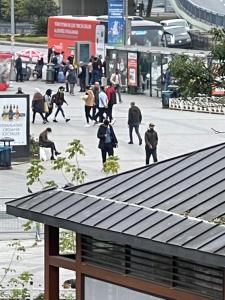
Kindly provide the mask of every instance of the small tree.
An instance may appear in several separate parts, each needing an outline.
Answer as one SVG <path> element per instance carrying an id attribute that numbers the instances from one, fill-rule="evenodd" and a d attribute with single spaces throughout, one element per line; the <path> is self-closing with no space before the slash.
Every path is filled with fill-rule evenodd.
<path id="1" fill-rule="evenodd" d="M 199 95 L 197 94 L 207 94 L 207 95 L 211 94 L 213 79 L 211 69 L 207 66 L 206 62 L 203 58 L 197 57 L 191 58 L 186 55 L 175 55 L 172 59 L 169 64 L 169 68 L 172 74 L 178 81 L 179 89 L 182 95 L 186 97 L 194 97 Z"/>
<path id="2" fill-rule="evenodd" d="M 29 296 L 28 287 L 29 282 L 33 279 L 33 274 L 27 271 L 25 271 L 21 273 L 17 277 L 9 276 L 12 278 L 8 279 L 7 277 L 11 274 L 16 273 L 16 270 L 12 267 L 14 262 L 17 261 L 21 260 L 20 252 L 21 253 L 22 253 L 26 251 L 24 246 L 23 246 L 19 240 L 15 240 L 8 244 L 9 247 L 13 249 L 9 262 L 8 266 L 3 268 L 4 272 L 3 276 L 0 279 L 0 297 L 7 299 L 18 299 L 25 300 Z"/>
<path id="3" fill-rule="evenodd" d="M 117 156 L 109 156 L 106 160 L 104 164 L 103 165 L 103 172 L 107 175 L 111 174 L 109 173 L 116 174 L 117 174 L 119 170 L 120 166 L 119 165 L 119 157 Z"/>

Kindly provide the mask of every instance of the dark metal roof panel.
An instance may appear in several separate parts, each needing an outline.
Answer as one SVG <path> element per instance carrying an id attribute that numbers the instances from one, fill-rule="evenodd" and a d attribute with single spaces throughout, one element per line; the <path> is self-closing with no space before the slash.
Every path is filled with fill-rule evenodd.
<path id="1" fill-rule="evenodd" d="M 225 234 L 224 230 L 225 228 L 222 226 L 211 226 L 211 229 L 200 235 L 195 238 L 189 242 L 185 244 L 185 247 L 189 247 L 191 248 L 198 249 L 202 247 L 207 244 L 214 239 L 220 238 L 221 236 Z"/>
<path id="2" fill-rule="evenodd" d="M 112 181 L 110 186 L 102 187 L 101 194 L 102 196 L 112 198 L 116 198 L 122 201 L 127 201 L 127 200 L 137 203 L 140 197 L 142 202 L 142 196 L 144 196 L 146 189 L 149 194 L 150 188 L 153 195 L 155 190 L 165 189 L 171 186 L 171 184 L 178 182 L 182 179 L 182 173 L 184 178 L 186 178 L 199 170 L 199 163 L 203 160 L 202 163 L 205 168 L 209 163 L 202 159 L 212 154 L 216 150 L 211 150 L 204 154 L 202 153 L 197 153 L 190 156 L 179 158 L 173 161 L 166 161 L 162 164 L 158 164 L 151 168 L 147 169 L 137 176 L 132 177 L 127 184 L 123 184 L 123 181 L 113 189 L 114 185 Z M 95 195 L 99 195 L 99 190 L 91 190 Z M 211 159 L 215 162 L 215 157 Z M 176 169 L 176 173 L 174 173 L 174 169 Z M 134 199 L 136 200 L 132 201 L 132 198 Z M 108 192 L 108 187 L 110 189 Z"/>
<path id="3" fill-rule="evenodd" d="M 201 247 L 198 248 L 199 250 L 212 253 L 216 253 L 218 251 L 223 247 L 225 246 L 225 234 L 223 235 L 222 235 L 214 239 L 210 242 L 209 242 L 205 245 Z"/>
<path id="4" fill-rule="evenodd" d="M 86 198 L 82 198 L 77 201 L 73 201 L 75 202 L 74 205 L 68 207 L 64 207 L 64 210 L 60 211 L 59 213 L 55 214 L 56 217 L 66 219 L 70 219 L 73 215 L 85 210 L 90 206 L 98 202 L 99 200 L 98 198 L 94 197 L 84 197 Z M 73 198 L 76 199 L 76 195 L 74 195 Z"/>
<path id="5" fill-rule="evenodd" d="M 187 194 L 183 193 L 173 196 L 174 205 L 169 209 L 173 211 L 173 212 L 182 214 L 183 213 L 189 210 L 191 206 L 192 208 L 191 212 L 195 208 L 199 211 L 195 213 L 197 215 L 202 212 L 201 211 L 201 205 L 205 203 L 206 203 L 207 206 L 210 202 L 213 206 L 213 201 L 209 201 L 213 198 L 219 193 L 225 191 L 225 187 L 224 180 L 217 182 L 213 185 L 212 183 L 210 186 L 206 186 L 205 189 L 197 194 L 189 195 L 191 194 L 185 195 Z"/>
<path id="6" fill-rule="evenodd" d="M 125 219 L 122 221 L 111 227 L 110 226 L 110 230 L 119 231 L 124 232 L 135 225 L 141 221 L 139 220 L 149 220 L 149 218 L 153 213 L 153 211 L 149 211 L 147 210 L 141 209 L 134 214 L 129 216 Z"/>
<path id="7" fill-rule="evenodd" d="M 159 222 L 154 224 L 149 228 L 145 230 L 140 234 L 138 236 L 145 238 L 152 239 L 156 238 L 157 236 L 163 232 L 167 231 L 169 228 L 174 226 L 183 220 L 183 217 L 181 216 L 171 214 L 168 218 L 163 219 L 161 222 Z"/>
<path id="8" fill-rule="evenodd" d="M 167 242 L 183 233 L 185 234 L 186 231 L 193 228 L 201 222 L 199 219 L 199 221 L 192 219 L 185 217 L 187 218 L 183 218 L 183 221 L 168 229 L 162 232 L 155 237 L 154 238 L 155 241 L 164 242 L 166 241 Z"/>
<path id="9" fill-rule="evenodd" d="M 212 228 L 213 227 L 218 225 L 215 224 L 207 223 L 203 221 L 201 222 L 197 222 L 197 224 L 193 229 L 193 227 L 187 230 L 174 238 L 171 238 L 169 242 L 170 243 L 175 244 L 180 246 L 184 246 L 185 245 L 197 237 L 203 234 Z"/>
<path id="10" fill-rule="evenodd" d="M 137 235 L 137 236 L 141 234 L 143 232 L 150 228 L 154 225 L 158 223 L 160 223 L 165 219 L 171 216 L 171 214 L 166 212 L 158 211 L 156 210 L 149 218 L 141 220 L 137 223 L 136 223 L 128 229 L 124 231 L 126 234 Z"/>
<path id="11" fill-rule="evenodd" d="M 101 201 L 103 200 L 99 199 L 95 202 L 92 203 L 92 200 L 89 196 L 89 198 L 83 200 L 83 202 L 86 202 L 86 208 L 78 212 L 74 211 L 71 211 L 71 215 L 72 214 L 68 219 L 75 222 L 82 223 L 89 219 L 89 218 L 110 205 L 110 202 L 106 201 Z M 91 202 L 90 206 L 89 203 L 89 202 Z"/>
<path id="12" fill-rule="evenodd" d="M 96 227 L 104 229 L 108 229 L 113 226 L 114 226 L 118 223 L 123 221 L 124 220 L 129 216 L 140 210 L 140 208 L 132 206 L 126 206 L 122 204 L 118 203 L 117 202 L 118 207 L 121 207 L 121 209 L 102 221 L 99 222 L 96 226 Z"/>
<path id="13" fill-rule="evenodd" d="M 116 205 L 115 203 L 111 202 L 109 205 L 102 210 L 100 211 L 96 214 L 92 216 L 90 216 L 90 218 L 84 221 L 84 224 L 87 225 L 92 226 L 96 226 L 101 222 L 102 222 L 106 219 L 107 219 L 111 216 L 115 214 L 115 213 L 119 211 L 124 207 Z"/>
<path id="14" fill-rule="evenodd" d="M 149 196 L 149 200 L 145 200 L 140 203 L 141 204 L 148 207 L 156 207 L 165 210 L 169 210 L 171 206 L 174 206 L 173 197 L 179 194 L 183 194 L 189 197 L 197 194 L 205 190 L 206 187 L 214 184 L 220 180 L 221 176 L 225 176 L 225 169 L 217 172 L 216 174 L 212 173 L 210 176 L 207 172 L 200 174 L 196 174 L 192 176 L 184 181 L 174 184 L 171 179 L 171 187 L 169 187 L 160 192 L 161 191 L 154 191 L 154 196 L 152 192 Z M 191 211 L 191 205 L 190 208 Z"/>

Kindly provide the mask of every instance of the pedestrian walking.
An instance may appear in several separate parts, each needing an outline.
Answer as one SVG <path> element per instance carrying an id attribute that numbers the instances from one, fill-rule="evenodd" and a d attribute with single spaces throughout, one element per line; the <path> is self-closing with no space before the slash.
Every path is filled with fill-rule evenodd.
<path id="1" fill-rule="evenodd" d="M 55 143 L 53 141 L 49 140 L 48 135 L 48 134 L 52 132 L 52 129 L 48 127 L 48 128 L 45 129 L 39 136 L 39 145 L 40 147 L 49 148 L 51 149 L 51 160 L 55 160 L 55 156 L 57 156 L 61 154 L 61 153 L 56 150 Z"/>
<path id="2" fill-rule="evenodd" d="M 93 120 L 92 115 L 91 117 L 90 112 L 93 107 L 95 99 L 94 94 L 90 86 L 87 86 L 86 88 L 86 92 L 84 96 L 81 98 L 84 100 L 85 104 L 85 115 L 87 123 L 85 126 L 86 127 L 90 127 L 89 120 Z"/>
<path id="3" fill-rule="evenodd" d="M 154 129 L 155 125 L 152 123 L 149 124 L 149 128 L 145 133 L 145 141 L 146 159 L 146 166 L 147 164 L 148 166 L 151 155 L 153 156 L 153 159 L 154 163 L 158 161 L 157 158 L 157 153 L 158 137 L 157 133 Z"/>
<path id="4" fill-rule="evenodd" d="M 80 61 L 79 71 L 78 75 L 80 87 L 80 91 L 78 92 L 85 92 L 86 82 L 86 67 L 82 61 Z"/>
<path id="5" fill-rule="evenodd" d="M 62 115 L 66 122 L 68 122 L 71 120 L 68 118 L 66 118 L 62 107 L 65 102 L 68 106 L 68 104 L 65 99 L 64 96 L 64 87 L 62 86 L 60 86 L 57 93 L 52 96 L 52 102 L 56 104 L 57 108 L 57 110 L 55 114 L 53 122 L 59 122 L 56 119 L 57 116 L 60 111 Z"/>
<path id="6" fill-rule="evenodd" d="M 115 73 L 112 74 L 110 80 L 110 81 L 113 85 L 115 88 L 117 95 L 118 93 L 119 103 L 122 103 L 121 94 L 121 85 L 122 87 L 121 74 L 120 76 L 119 71 L 120 70 L 116 69 Z"/>
<path id="7" fill-rule="evenodd" d="M 22 65 L 22 61 L 21 56 L 19 53 L 18 56 L 16 60 L 15 60 L 16 76 L 16 81 L 17 83 L 20 79 L 21 82 L 23 82 Z"/>
<path id="8" fill-rule="evenodd" d="M 90 86 L 92 82 L 92 78 L 93 66 L 93 57 L 91 57 L 89 61 L 87 66 L 88 70 L 88 83 Z"/>
<path id="9" fill-rule="evenodd" d="M 128 113 L 128 120 L 129 132 L 130 142 L 129 140 L 128 144 L 133 144 L 133 129 L 135 129 L 136 134 L 139 140 L 139 145 L 143 144 L 142 143 L 142 139 L 139 132 L 139 127 L 141 123 L 142 119 L 142 115 L 140 110 L 135 104 L 135 102 L 131 102 L 130 105 L 130 107 Z"/>
<path id="10" fill-rule="evenodd" d="M 73 66 L 74 65 L 69 65 L 69 70 L 67 71 L 66 78 L 68 81 L 69 87 L 69 91 L 70 95 L 74 95 L 74 88 L 77 80 L 76 76 L 76 72 Z"/>
<path id="11" fill-rule="evenodd" d="M 107 116 L 111 124 L 114 124 L 115 120 L 112 116 L 113 106 L 117 103 L 116 100 L 116 92 L 114 87 L 112 83 L 110 83 L 108 87 L 106 89 L 106 94 L 108 98 L 108 105 L 107 112 Z"/>
<path id="12" fill-rule="evenodd" d="M 106 94 L 103 86 L 101 86 L 99 96 L 99 104 L 98 108 L 99 110 L 97 114 L 95 115 L 94 119 L 95 123 L 98 123 L 97 119 L 99 118 L 99 122 L 102 123 L 104 119 L 104 114 L 106 111 L 108 107 L 108 98 Z"/>
<path id="13" fill-rule="evenodd" d="M 118 145 L 118 142 L 112 126 L 110 125 L 108 120 L 106 118 L 103 123 L 100 126 L 97 133 L 97 137 L 99 138 L 99 143 L 98 148 L 101 148 L 102 160 L 103 165 L 106 160 L 107 154 L 109 155 L 107 156 L 113 156 L 114 154 L 114 147 L 115 149 Z"/>
<path id="14" fill-rule="evenodd" d="M 43 116 L 44 110 L 44 98 L 42 94 L 41 93 L 39 88 L 35 88 L 35 92 L 33 97 L 32 104 L 33 117 L 32 122 L 34 125 L 36 114 L 37 113 L 39 113 L 43 121 L 43 124 L 47 123 L 46 122 L 44 115 Z"/>
<path id="15" fill-rule="evenodd" d="M 46 112 L 45 113 L 45 118 L 46 122 L 50 122 L 48 120 L 48 118 L 51 114 L 53 110 L 52 95 L 52 91 L 51 89 L 47 89 L 45 93 L 44 98 L 45 104 L 43 105 L 47 105 L 47 109 L 48 108 Z"/>
<path id="16" fill-rule="evenodd" d="M 93 88 L 92 88 L 94 95 L 95 100 L 92 111 L 92 119 L 94 119 L 96 114 L 97 109 L 99 109 L 99 97 L 100 89 L 100 85 L 98 81 L 97 80 L 94 84 Z"/>

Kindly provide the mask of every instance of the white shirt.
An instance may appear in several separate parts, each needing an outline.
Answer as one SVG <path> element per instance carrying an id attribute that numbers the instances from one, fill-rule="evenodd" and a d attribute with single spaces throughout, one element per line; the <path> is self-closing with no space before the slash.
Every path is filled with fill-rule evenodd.
<path id="1" fill-rule="evenodd" d="M 108 103 L 108 98 L 105 92 L 101 91 L 99 94 L 99 107 L 102 108 L 107 107 Z"/>

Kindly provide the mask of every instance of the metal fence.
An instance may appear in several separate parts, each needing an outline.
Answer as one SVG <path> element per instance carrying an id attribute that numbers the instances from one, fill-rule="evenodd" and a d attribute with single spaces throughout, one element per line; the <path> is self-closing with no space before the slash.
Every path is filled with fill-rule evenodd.
<path id="1" fill-rule="evenodd" d="M 188 0 L 175 0 L 178 6 L 188 14 L 197 19 L 203 21 L 212 25 L 216 27 L 218 26 L 220 27 L 224 27 L 225 25 L 225 17 L 223 14 L 219 14 L 201 7 Z"/>
<path id="2" fill-rule="evenodd" d="M 17 22 L 15 26 L 15 31 L 16 33 L 25 34 L 31 33 L 35 32 L 35 28 L 34 24 L 29 23 L 25 22 Z M 11 24 L 6 22 L 0 22 L 0 33 L 3 34 L 11 34 Z"/>
<path id="3" fill-rule="evenodd" d="M 5 233 L 16 234 L 21 233 L 26 235 L 26 234 L 23 229 L 22 225 L 27 222 L 27 220 L 10 215 L 9 216 L 6 212 L 6 205 L 5 203 L 11 200 L 14 200 L 11 198 L 0 198 L 0 235 Z M 29 234 L 35 232 L 35 229 L 32 229 Z"/>

